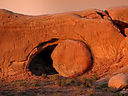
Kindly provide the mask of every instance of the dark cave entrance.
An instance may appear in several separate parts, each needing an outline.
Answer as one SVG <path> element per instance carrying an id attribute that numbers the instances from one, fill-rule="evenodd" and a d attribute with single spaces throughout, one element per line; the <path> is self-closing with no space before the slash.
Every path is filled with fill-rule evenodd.
<path id="1" fill-rule="evenodd" d="M 41 76 L 43 74 L 51 75 L 52 74 L 57 74 L 57 72 L 53 67 L 53 62 L 51 58 L 51 54 L 56 46 L 58 45 L 56 44 L 54 45 L 48 46 L 41 51 L 40 53 L 33 57 L 31 61 L 30 62 L 28 67 L 29 71 L 31 71 L 32 74 L 37 76 Z"/>

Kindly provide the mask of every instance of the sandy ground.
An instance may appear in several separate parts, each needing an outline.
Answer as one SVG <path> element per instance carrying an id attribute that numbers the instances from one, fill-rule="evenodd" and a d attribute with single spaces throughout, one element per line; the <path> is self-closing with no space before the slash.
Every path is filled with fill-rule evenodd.
<path id="1" fill-rule="evenodd" d="M 128 96 L 126 95 L 119 95 L 119 92 L 117 91 L 115 91 L 107 87 L 107 83 L 99 84 L 101 85 L 96 85 L 96 83 L 95 83 L 97 78 L 81 78 L 83 79 L 76 78 L 72 79 L 70 78 L 66 78 L 62 77 L 57 74 L 46 76 L 44 73 L 43 75 L 39 77 L 35 76 L 31 76 L 25 79 L 16 80 L 1 80 L 0 83 L 0 96 Z"/>

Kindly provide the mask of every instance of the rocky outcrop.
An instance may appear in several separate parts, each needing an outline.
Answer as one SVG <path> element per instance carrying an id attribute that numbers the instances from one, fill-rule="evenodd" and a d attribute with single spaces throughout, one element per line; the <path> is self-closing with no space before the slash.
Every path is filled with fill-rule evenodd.
<path id="1" fill-rule="evenodd" d="M 61 14 L 50 15 L 34 16 L 28 16 L 11 12 L 6 10 L 1 9 L 0 12 L 0 48 L 1 52 L 0 57 L 0 77 L 5 77 L 17 74 L 25 73 L 32 70 L 37 70 L 32 68 L 31 70 L 29 66 L 35 66 L 37 65 L 31 64 L 38 54 L 42 58 L 44 62 L 48 62 L 46 67 L 52 67 L 52 61 L 53 63 L 57 62 L 59 67 L 59 61 L 53 57 L 53 61 L 51 58 L 51 53 L 55 54 L 57 52 L 56 50 L 61 50 L 55 48 L 63 48 L 58 55 L 63 53 L 63 56 L 68 56 L 67 52 L 71 53 L 75 51 L 69 49 L 78 48 L 78 50 L 89 50 L 87 51 L 83 51 L 77 52 L 84 55 L 90 51 L 92 65 L 88 71 L 86 65 L 90 59 L 90 55 L 89 57 L 85 56 L 85 63 L 80 63 L 76 58 L 75 66 L 73 70 L 73 74 L 69 71 L 72 66 L 73 69 L 73 63 L 67 60 L 64 64 L 67 69 L 62 68 L 62 70 L 55 68 L 58 73 L 69 72 L 66 76 L 76 76 L 75 71 L 81 75 L 85 72 L 85 75 L 91 75 L 96 74 L 100 77 L 114 72 L 121 68 L 125 67 L 128 63 L 127 64 L 128 57 L 127 34 L 126 36 L 127 30 L 126 32 L 122 31 L 122 26 L 123 24 L 127 25 L 127 22 L 122 21 L 117 23 L 118 17 L 115 22 L 116 10 L 114 14 L 110 9 L 105 11 L 99 10 L 87 10 L 78 12 L 74 12 Z M 78 46 L 71 44 L 71 45 L 66 53 L 64 50 L 62 41 L 69 40 L 78 41 L 88 46 L 88 48 L 84 48 L 78 45 Z M 119 14 L 127 14 L 128 7 L 127 9 L 126 7 L 124 12 Z M 83 69 L 76 65 L 76 63 L 83 67 Z M 127 15 L 120 15 L 125 17 L 123 18 L 127 18 Z M 71 58 L 75 61 L 74 56 L 73 58 L 70 53 Z M 82 62 L 84 57 L 82 57 Z M 42 68 L 43 66 L 45 64 L 42 64 Z M 58 56 L 56 55 L 58 59 L 59 57 Z M 122 10 L 124 9 L 119 9 Z M 77 55 L 72 55 L 75 56 Z M 37 69 L 38 72 L 38 67 Z"/>
<path id="2" fill-rule="evenodd" d="M 117 25 L 117 26 L 120 30 L 122 33 L 123 34 L 125 35 L 123 36 L 127 36 L 128 35 L 127 31 L 128 25 L 128 7 L 119 7 L 115 8 L 109 8 L 108 11 L 109 15 L 112 19 L 115 25 Z"/>

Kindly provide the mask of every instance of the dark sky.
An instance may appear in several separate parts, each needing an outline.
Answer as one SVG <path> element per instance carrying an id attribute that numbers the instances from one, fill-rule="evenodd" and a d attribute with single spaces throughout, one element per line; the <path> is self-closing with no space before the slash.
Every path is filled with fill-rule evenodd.
<path id="1" fill-rule="evenodd" d="M 1 0 L 0 3 L 0 8 L 8 9 L 9 10 L 20 13 L 31 15 L 32 15 L 49 14 L 62 12 L 69 11 L 81 10 L 93 8 L 104 9 L 109 7 L 124 6 L 128 6 L 128 0 Z"/>

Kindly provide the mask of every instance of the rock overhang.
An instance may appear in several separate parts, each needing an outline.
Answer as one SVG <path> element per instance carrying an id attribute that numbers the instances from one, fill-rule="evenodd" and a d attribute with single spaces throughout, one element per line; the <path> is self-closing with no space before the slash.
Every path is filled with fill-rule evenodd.
<path id="1" fill-rule="evenodd" d="M 62 14 L 53 15 L 37 16 L 29 16 L 21 15 L 4 10 L 0 10 L 1 13 L 0 18 L 1 22 L 0 27 L 1 41 L 0 45 L 2 50 L 0 58 L 1 58 L 1 72 L 3 76 L 7 76 L 10 74 L 15 74 L 14 69 L 16 69 L 15 65 L 19 65 L 21 69 L 26 71 L 27 69 L 26 65 L 27 66 L 30 61 L 30 59 L 37 55 L 37 53 L 41 53 L 44 48 L 57 44 L 61 41 L 68 40 L 66 39 L 77 40 L 83 42 L 88 45 L 94 59 L 94 65 L 87 74 L 96 73 L 99 75 L 99 76 L 105 74 L 103 73 L 109 71 L 109 66 L 112 64 L 116 63 L 121 56 L 119 55 L 123 54 L 120 51 L 122 47 L 120 46 L 122 41 L 127 37 L 123 35 L 126 33 L 124 32 L 123 34 L 118 25 L 114 23 L 115 21 L 114 17 L 111 15 L 112 11 L 107 9 L 106 11 L 98 10 L 87 10 L 79 12 L 75 12 Z M 98 72 L 96 71 L 100 68 L 105 71 Z M 39 48 L 40 44 L 44 44 L 44 45 Z M 126 14 L 123 20 L 126 19 L 127 15 Z M 107 64 L 103 67 L 102 64 Z M 124 10 L 128 10 L 127 8 Z M 121 16 L 116 16 L 119 17 Z"/>

